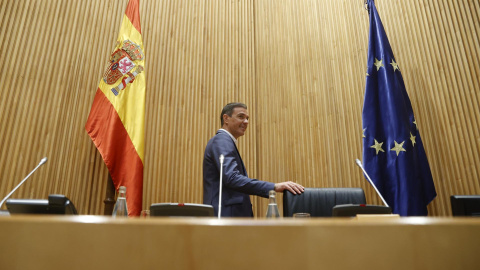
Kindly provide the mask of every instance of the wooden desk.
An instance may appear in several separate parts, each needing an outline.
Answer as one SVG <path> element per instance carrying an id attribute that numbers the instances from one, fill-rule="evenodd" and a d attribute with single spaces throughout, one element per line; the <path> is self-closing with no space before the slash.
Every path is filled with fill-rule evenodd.
<path id="1" fill-rule="evenodd" d="M 265 220 L 261 219 L 235 219 L 187 218 L 114 219 L 100 216 L 14 216 L 0 218 L 0 269 L 190 269 L 290 269 L 436 269 L 480 269 L 480 218 L 374 218 L 370 219 L 326 218 Z"/>

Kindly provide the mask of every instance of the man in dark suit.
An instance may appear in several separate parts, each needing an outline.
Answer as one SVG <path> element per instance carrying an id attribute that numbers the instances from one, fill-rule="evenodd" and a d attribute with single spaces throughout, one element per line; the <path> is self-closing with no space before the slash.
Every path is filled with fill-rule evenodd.
<path id="1" fill-rule="evenodd" d="M 221 120 L 222 128 L 218 130 L 215 136 L 209 140 L 204 153 L 203 170 L 203 203 L 214 206 L 215 215 L 218 215 L 219 186 L 220 163 L 219 158 L 223 153 L 224 157 L 222 184 L 222 207 L 221 216 L 232 217 L 253 217 L 252 206 L 249 195 L 255 195 L 268 198 L 270 189 L 278 192 L 282 192 L 286 189 L 295 194 L 299 194 L 304 191 L 304 187 L 291 181 L 279 183 L 273 183 L 249 178 L 240 155 L 236 146 L 237 140 L 240 136 L 243 136 L 248 126 L 249 116 L 246 105 L 242 103 L 229 103 L 223 109 L 221 115 Z"/>

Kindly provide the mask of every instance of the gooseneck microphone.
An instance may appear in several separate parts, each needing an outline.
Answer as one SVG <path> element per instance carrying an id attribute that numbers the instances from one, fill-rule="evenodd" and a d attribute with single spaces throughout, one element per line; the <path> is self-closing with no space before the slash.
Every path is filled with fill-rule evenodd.
<path id="1" fill-rule="evenodd" d="M 382 200 L 384 204 L 388 207 L 390 207 L 389 206 L 384 199 L 369 176 L 365 170 L 360 160 L 358 159 L 356 159 L 356 163 L 362 170 L 370 183 L 374 188 L 377 193 Z"/>
<path id="2" fill-rule="evenodd" d="M 221 210 L 222 192 L 222 187 L 223 169 L 224 156 L 222 153 L 219 158 L 220 164 L 220 173 L 219 190 L 219 197 L 218 214 L 218 218 L 222 217 L 221 216 Z"/>
<path id="3" fill-rule="evenodd" d="M 8 194 L 0 203 L 0 208 L 1 208 L 4 202 L 20 187 L 35 171 L 41 166 L 46 163 L 47 159 L 45 156 L 39 163 L 24 179 Z"/>

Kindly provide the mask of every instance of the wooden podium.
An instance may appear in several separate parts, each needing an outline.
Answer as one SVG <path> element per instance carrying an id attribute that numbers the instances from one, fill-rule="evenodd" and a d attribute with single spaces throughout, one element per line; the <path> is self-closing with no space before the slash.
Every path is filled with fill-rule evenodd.
<path id="1" fill-rule="evenodd" d="M 316 218 L 298 219 L 286 218 L 273 220 L 261 219 L 172 218 L 139 218 L 117 219 L 101 216 L 0 216 L 0 269 L 194 269 L 199 270 L 230 269 L 426 269 L 479 269 L 480 233 L 480 219 L 470 218 L 371 218 L 367 219 L 345 218 Z"/>

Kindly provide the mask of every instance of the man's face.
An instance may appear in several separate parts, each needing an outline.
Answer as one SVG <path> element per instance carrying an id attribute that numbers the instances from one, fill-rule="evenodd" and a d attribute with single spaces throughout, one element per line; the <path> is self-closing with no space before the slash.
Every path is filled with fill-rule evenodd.
<path id="1" fill-rule="evenodd" d="M 248 126 L 249 116 L 248 112 L 245 108 L 239 107 L 237 107 L 233 109 L 232 117 L 227 116 L 229 115 L 224 114 L 224 126 L 223 128 L 230 132 L 237 140 L 239 136 L 243 136 Z"/>

